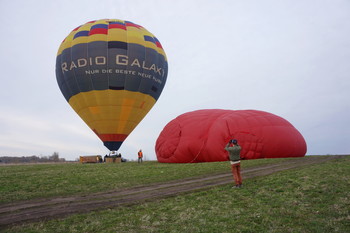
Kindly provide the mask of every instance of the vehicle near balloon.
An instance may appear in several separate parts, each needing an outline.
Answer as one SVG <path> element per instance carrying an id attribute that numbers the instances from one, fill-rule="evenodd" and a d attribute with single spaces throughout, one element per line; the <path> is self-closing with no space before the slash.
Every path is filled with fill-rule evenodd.
<path id="1" fill-rule="evenodd" d="M 91 21 L 76 28 L 64 39 L 59 48 L 56 60 L 56 76 L 59 87 L 66 100 L 74 110 L 111 151 L 118 150 L 127 137 L 151 109 L 158 99 L 166 83 L 168 68 L 167 57 L 158 39 L 143 27 L 132 22 L 115 19 L 104 19 Z"/>
<path id="2" fill-rule="evenodd" d="M 224 149 L 225 145 L 232 139 L 238 139 L 238 144 L 242 147 L 241 156 L 242 159 L 301 157 L 305 156 L 307 148 L 305 140 L 299 131 L 289 122 L 281 117 L 267 112 L 255 110 L 233 110 L 211 109 L 206 109 L 185 113 L 175 118 L 166 125 L 160 134 L 156 142 L 155 149 L 158 161 L 164 163 L 188 163 L 205 162 L 228 161 L 228 153 Z"/>
<path id="3" fill-rule="evenodd" d="M 88 156 L 80 156 L 79 158 L 79 162 L 82 163 L 102 163 L 103 161 L 102 156 L 100 155 L 90 155 Z"/>

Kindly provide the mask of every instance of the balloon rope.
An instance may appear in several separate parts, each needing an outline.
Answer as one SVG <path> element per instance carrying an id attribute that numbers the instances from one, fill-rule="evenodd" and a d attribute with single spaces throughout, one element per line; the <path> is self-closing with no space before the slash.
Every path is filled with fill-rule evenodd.
<path id="1" fill-rule="evenodd" d="M 193 161 L 191 161 L 187 163 L 191 163 L 196 160 L 199 155 L 201 152 L 205 144 L 205 140 L 204 140 L 201 148 L 197 154 L 192 160 Z"/>

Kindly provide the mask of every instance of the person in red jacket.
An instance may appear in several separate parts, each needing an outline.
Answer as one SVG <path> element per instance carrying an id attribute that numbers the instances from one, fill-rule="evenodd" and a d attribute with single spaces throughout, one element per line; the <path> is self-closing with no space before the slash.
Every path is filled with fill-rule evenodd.
<path id="1" fill-rule="evenodd" d="M 138 163 L 142 163 L 143 155 L 141 148 L 138 153 Z"/>
<path id="2" fill-rule="evenodd" d="M 238 144 L 238 141 L 235 139 L 233 139 L 229 141 L 229 143 L 225 146 L 225 150 L 228 151 L 229 155 L 229 159 L 231 164 L 231 167 L 233 175 L 235 182 L 236 186 L 235 184 L 234 188 L 240 188 L 242 185 L 242 178 L 240 172 L 240 154 L 241 148 Z"/>

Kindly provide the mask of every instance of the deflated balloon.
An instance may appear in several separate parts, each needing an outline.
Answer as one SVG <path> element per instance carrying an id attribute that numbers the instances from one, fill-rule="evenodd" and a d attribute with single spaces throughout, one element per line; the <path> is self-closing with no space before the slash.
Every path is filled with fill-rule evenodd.
<path id="1" fill-rule="evenodd" d="M 164 163 L 186 163 L 205 162 L 226 161 L 228 155 L 224 148 L 230 139 L 238 139 L 238 144 L 242 147 L 241 156 L 244 159 L 274 158 L 291 157 L 303 157 L 306 153 L 306 143 L 303 137 L 295 127 L 286 120 L 276 115 L 266 112 L 254 110 L 231 110 L 209 109 L 190 112 L 181 115 L 169 122 L 164 128 L 157 139 L 155 148 L 158 161 Z"/>
<path id="2" fill-rule="evenodd" d="M 76 112 L 104 143 L 109 150 L 118 150 L 122 143 L 149 111 L 160 96 L 166 82 L 168 67 L 166 55 L 158 39 L 143 27 L 128 21 L 112 19 L 105 19 L 89 22 L 74 29 L 65 39 L 59 47 L 56 63 L 56 73 L 57 81 L 63 95 L 70 105 Z"/>

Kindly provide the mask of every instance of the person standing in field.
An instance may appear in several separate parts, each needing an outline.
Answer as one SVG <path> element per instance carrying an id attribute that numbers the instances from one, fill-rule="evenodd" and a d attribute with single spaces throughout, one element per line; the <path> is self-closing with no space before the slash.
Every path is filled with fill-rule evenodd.
<path id="1" fill-rule="evenodd" d="M 228 151 L 229 155 L 229 159 L 231 164 L 231 167 L 233 175 L 235 181 L 235 185 L 234 188 L 240 188 L 242 185 L 242 178 L 240 172 L 240 154 L 241 148 L 239 145 L 237 140 L 235 139 L 233 139 L 229 141 L 225 147 L 225 150 Z"/>
<path id="2" fill-rule="evenodd" d="M 141 148 L 138 153 L 138 163 L 142 163 L 143 155 Z"/>

